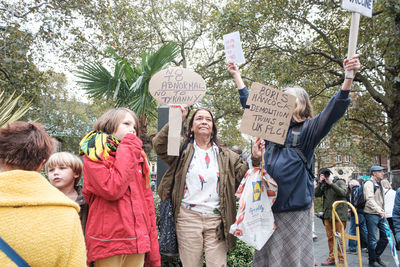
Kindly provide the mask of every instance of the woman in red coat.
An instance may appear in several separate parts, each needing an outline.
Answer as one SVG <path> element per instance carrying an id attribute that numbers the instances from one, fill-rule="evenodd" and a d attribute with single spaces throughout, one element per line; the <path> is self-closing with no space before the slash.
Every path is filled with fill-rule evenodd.
<path id="1" fill-rule="evenodd" d="M 88 262 L 95 262 L 94 266 L 98 267 L 109 266 L 144 266 L 157 266 L 161 265 L 158 243 L 153 195 L 150 187 L 149 172 L 146 156 L 142 148 L 142 141 L 137 137 L 138 131 L 138 121 L 136 116 L 131 110 L 123 108 L 109 110 L 98 119 L 94 126 L 95 130 L 86 135 L 80 143 L 80 147 L 84 164 L 83 170 L 84 176 L 83 193 L 90 206 L 85 236 L 88 253 Z"/>

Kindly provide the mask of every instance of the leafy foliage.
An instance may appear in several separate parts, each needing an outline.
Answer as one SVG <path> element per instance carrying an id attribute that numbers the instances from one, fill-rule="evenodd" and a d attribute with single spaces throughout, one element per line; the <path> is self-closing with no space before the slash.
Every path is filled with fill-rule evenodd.
<path id="1" fill-rule="evenodd" d="M 125 59 L 120 58 L 113 49 L 108 49 L 114 56 L 115 62 L 113 75 L 99 62 L 89 63 L 84 64 L 77 73 L 77 77 L 80 78 L 79 83 L 87 92 L 90 97 L 100 99 L 112 99 L 116 106 L 125 106 L 130 108 L 140 116 L 155 116 L 155 112 L 156 102 L 149 93 L 148 86 L 150 80 L 152 76 L 163 68 L 175 58 L 179 51 L 176 43 L 168 43 L 155 52 L 144 52 L 142 55 L 142 60 L 140 65 L 134 66 Z"/>
<path id="2" fill-rule="evenodd" d="M 253 255 L 254 253 L 254 249 L 248 246 L 247 244 L 240 240 L 237 240 L 237 244 L 235 250 L 228 255 L 227 266 L 234 267 L 248 267 L 252 266 Z"/>
<path id="3" fill-rule="evenodd" d="M 16 107 L 21 96 L 14 97 L 14 93 L 6 99 L 4 96 L 4 91 L 0 92 L 0 128 L 3 127 L 9 123 L 13 122 L 17 120 L 25 114 L 28 110 L 30 106 L 29 104 L 20 108 L 16 109 Z"/>
<path id="4" fill-rule="evenodd" d="M 192 68 L 207 81 L 207 95 L 199 105 L 209 106 L 215 114 L 222 141 L 228 144 L 247 144 L 236 129 L 242 112 L 237 101 L 237 95 L 229 76 L 225 71 L 222 35 L 239 29 L 247 62 L 240 68 L 247 84 L 256 81 L 277 87 L 283 87 L 290 84 L 300 84 L 310 93 L 316 112 L 321 110 L 343 81 L 342 59 L 346 58 L 350 13 L 341 9 L 339 1 L 273 1 L 237 0 L 225 2 L 209 0 L 197 0 L 191 1 L 175 0 L 155 1 L 151 0 L 137 1 L 116 0 L 112 2 L 72 0 L 37 2 L 26 4 L 17 2 L 12 13 L 8 1 L 1 1 L 2 18 L 9 23 L 3 36 L 18 48 L 18 39 L 35 45 L 34 57 L 43 52 L 44 46 L 36 45 L 44 41 L 55 50 L 59 49 L 68 61 L 78 61 L 102 58 L 106 47 L 112 47 L 116 53 L 129 62 L 140 61 L 142 52 L 172 41 L 178 44 L 180 57 L 173 62 L 177 65 Z M 363 67 L 356 77 L 353 101 L 364 103 L 349 111 L 347 119 L 340 122 L 341 129 L 330 133 L 334 142 L 341 142 L 341 134 L 354 137 L 360 136 L 359 153 L 371 156 L 390 153 L 392 168 L 400 168 L 400 113 L 398 109 L 400 102 L 400 54 L 399 45 L 400 19 L 400 8 L 396 0 L 375 2 L 373 19 L 361 17 L 358 49 Z M 18 25 L 32 21 L 40 25 L 38 33 L 22 34 L 23 38 L 18 37 L 18 32 L 24 32 Z M 108 94 L 109 99 L 125 98 L 120 89 L 114 98 L 114 92 Z M 118 77 L 124 73 L 118 71 L 110 76 Z M 17 80 L 24 80 L 29 75 L 21 75 Z M 111 84 L 118 88 L 118 78 Z M 32 82 L 26 80 L 24 84 L 27 88 Z M 144 102 L 131 103 L 141 107 Z M 20 74 L 12 72 L 8 67 L 7 74 Z M 26 90 L 36 95 L 37 90 Z M 26 94 L 27 99 L 36 99 Z M 15 87 L 7 92 L 17 91 Z M 119 87 L 125 86 L 121 80 Z"/>

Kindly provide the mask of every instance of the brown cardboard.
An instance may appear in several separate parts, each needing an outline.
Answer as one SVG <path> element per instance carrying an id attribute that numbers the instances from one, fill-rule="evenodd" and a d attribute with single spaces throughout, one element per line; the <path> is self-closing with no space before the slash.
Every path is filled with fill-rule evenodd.
<path id="1" fill-rule="evenodd" d="M 149 87 L 150 94 L 161 104 L 167 105 L 172 104 L 183 104 L 192 105 L 202 99 L 206 91 L 206 85 L 204 79 L 198 74 L 193 71 L 182 68 L 175 67 L 171 68 L 165 69 L 155 74 L 150 80 Z"/>
<path id="2" fill-rule="evenodd" d="M 246 103 L 251 107 L 245 110 L 243 116 L 240 127 L 240 131 L 244 133 L 280 144 L 284 144 L 292 115 L 296 99 L 296 97 L 292 95 L 256 82 L 253 82 L 250 93 Z"/>

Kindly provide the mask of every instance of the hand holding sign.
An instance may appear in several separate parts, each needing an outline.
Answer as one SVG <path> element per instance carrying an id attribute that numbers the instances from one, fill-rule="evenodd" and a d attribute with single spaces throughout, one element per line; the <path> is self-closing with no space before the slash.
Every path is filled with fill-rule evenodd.
<path id="1" fill-rule="evenodd" d="M 170 105 L 169 114 L 168 150 L 168 155 L 172 155 L 176 156 L 179 155 L 179 151 L 180 137 L 183 118 L 187 116 L 187 109 L 183 108 L 182 105 L 188 106 L 200 101 L 205 94 L 206 88 L 204 79 L 198 74 L 189 70 L 181 68 L 169 68 L 156 73 L 151 79 L 149 85 L 149 90 L 152 96 L 161 104 Z"/>

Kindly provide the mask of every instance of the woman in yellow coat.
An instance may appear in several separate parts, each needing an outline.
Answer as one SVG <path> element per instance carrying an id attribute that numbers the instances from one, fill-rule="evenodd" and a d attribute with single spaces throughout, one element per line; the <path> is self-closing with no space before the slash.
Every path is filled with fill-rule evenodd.
<path id="1" fill-rule="evenodd" d="M 31 266 L 86 266 L 86 251 L 80 221 L 78 214 L 79 206 L 54 187 L 39 173 L 43 165 L 49 157 L 54 147 L 52 138 L 43 130 L 39 124 L 24 122 L 13 122 L 0 130 L 0 237 Z M 14 262 L 0 249 L 0 266 L 16 266 Z"/>

